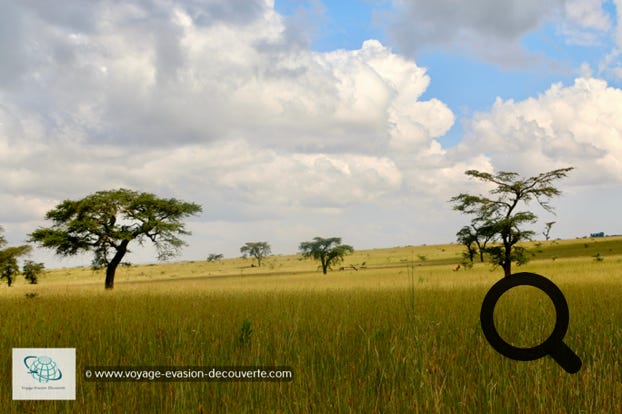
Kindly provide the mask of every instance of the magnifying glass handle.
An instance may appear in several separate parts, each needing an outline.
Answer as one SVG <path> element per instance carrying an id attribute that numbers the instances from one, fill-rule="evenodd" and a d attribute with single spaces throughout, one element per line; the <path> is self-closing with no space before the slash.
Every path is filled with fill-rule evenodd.
<path id="1" fill-rule="evenodd" d="M 566 371 L 572 374 L 578 372 L 582 365 L 582 361 L 564 342 L 560 342 L 550 353 L 551 357 Z"/>

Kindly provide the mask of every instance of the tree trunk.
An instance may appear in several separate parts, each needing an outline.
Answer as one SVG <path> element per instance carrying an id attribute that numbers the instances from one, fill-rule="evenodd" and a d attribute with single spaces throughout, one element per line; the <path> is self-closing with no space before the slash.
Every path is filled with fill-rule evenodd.
<path id="1" fill-rule="evenodd" d="M 504 277 L 508 277 L 511 276 L 511 261 L 507 260 L 506 260 L 503 265 L 504 273 Z"/>
<path id="2" fill-rule="evenodd" d="M 321 260 L 321 262 L 323 274 L 327 274 L 328 260 L 326 258 L 322 257 Z"/>
<path id="3" fill-rule="evenodd" d="M 485 244 L 483 247 L 482 245 L 477 238 L 476 240 L 475 238 L 475 243 L 477 246 L 477 252 L 479 255 L 479 261 L 483 263 L 484 263 L 484 249 L 486 248 Z M 473 258 L 471 258 L 471 263 L 473 260 Z"/>
<path id="4" fill-rule="evenodd" d="M 106 270 L 105 289 L 113 289 L 114 285 L 114 278 L 116 270 L 126 252 L 127 252 L 127 247 L 129 243 L 129 240 L 123 240 L 117 249 L 116 253 L 108 265 Z"/>
<path id="5" fill-rule="evenodd" d="M 504 260 L 502 265 L 504 272 L 504 276 L 507 277 L 511 276 L 511 261 L 512 257 L 511 256 L 512 247 L 513 246 L 508 243 L 504 243 L 505 252 L 504 256 Z"/>

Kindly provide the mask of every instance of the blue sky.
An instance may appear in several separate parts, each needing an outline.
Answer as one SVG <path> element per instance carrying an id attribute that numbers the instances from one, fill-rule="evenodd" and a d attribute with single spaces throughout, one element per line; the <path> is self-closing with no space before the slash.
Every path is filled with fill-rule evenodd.
<path id="1" fill-rule="evenodd" d="M 618 206 L 622 204 L 622 29 L 617 22 L 622 0 L 475 0 L 460 3 L 453 0 L 336 1 L 304 0 L 108 1 L 41 1 L 5 3 L 0 18 L 0 175 L 0 223 L 10 244 L 24 243 L 30 231 L 46 224 L 44 214 L 62 200 L 80 198 L 93 192 L 124 187 L 199 203 L 205 212 L 188 223 L 192 233 L 181 259 L 198 260 L 213 252 L 236 257 L 245 241 L 269 241 L 274 253 L 295 253 L 300 242 L 317 237 L 339 236 L 357 249 L 455 241 L 455 233 L 468 219 L 453 211 L 447 200 L 464 190 L 485 191 L 464 176 L 464 170 L 515 171 L 527 177 L 552 169 L 573 166 L 575 170 L 560 186 L 564 194 L 555 202 L 557 217 L 542 212 L 534 229 L 539 235 L 546 221 L 556 221 L 552 237 L 577 237 L 595 232 L 622 233 Z M 51 252 L 37 248 L 32 258 L 53 264 L 89 264 L 88 256 L 60 262 Z M 153 261 L 153 250 L 131 245 L 129 261 Z"/>
<path id="2" fill-rule="evenodd" d="M 458 117 L 469 117 L 473 112 L 488 110 L 496 98 L 520 100 L 542 93 L 557 81 L 569 86 L 579 74 L 583 64 L 588 64 L 595 72 L 605 56 L 616 46 L 610 37 L 600 35 L 598 42 L 580 45 L 571 42 L 560 33 L 560 21 L 543 21 L 537 28 L 522 35 L 518 40 L 525 53 L 540 61 L 536 64 L 526 64 L 514 67 L 483 59 L 471 54 L 440 48 L 425 47 L 410 56 L 418 65 L 426 68 L 431 78 L 431 83 L 423 97 L 440 99 L 447 104 Z M 366 39 L 376 39 L 397 52 L 402 52 L 400 45 L 391 38 L 387 24 L 391 13 L 396 11 L 391 1 L 373 1 L 357 0 L 309 2 L 298 0 L 276 0 L 275 9 L 287 17 L 301 12 L 315 22 L 310 29 L 311 49 L 319 51 L 330 51 L 341 48 L 351 50 L 359 49 Z M 439 140 L 446 146 L 452 146 L 459 142 L 463 133 L 461 122 L 456 122 L 448 133 Z M 616 19 L 616 9 L 612 1 L 604 1 L 601 7 L 615 25 Z M 620 78 L 604 76 L 611 85 L 620 86 Z"/>

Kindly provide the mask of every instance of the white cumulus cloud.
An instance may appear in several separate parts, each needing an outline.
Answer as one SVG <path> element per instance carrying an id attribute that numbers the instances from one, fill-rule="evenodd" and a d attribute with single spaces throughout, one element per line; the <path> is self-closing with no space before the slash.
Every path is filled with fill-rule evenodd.
<path id="1" fill-rule="evenodd" d="M 476 114 L 469 122 L 467 138 L 454 151 L 468 153 L 482 153 L 488 155 L 496 169 L 524 171 L 544 171 L 567 166 L 575 166 L 577 170 L 571 182 L 587 184 L 618 185 L 622 183 L 622 103 L 622 90 L 608 86 L 605 81 L 591 78 L 577 78 L 573 85 L 564 87 L 560 84 L 554 84 L 541 95 L 518 102 L 498 99 L 490 111 Z"/>
<path id="2" fill-rule="evenodd" d="M 198 202 L 206 207 L 201 222 L 244 223 L 279 220 L 294 228 L 294 216 L 305 221 L 304 231 L 326 221 L 324 214 L 340 218 L 352 209 L 361 209 L 439 192 L 443 185 L 429 186 L 437 168 L 431 160 L 446 157 L 437 140 L 454 124 L 454 113 L 439 99 L 422 99 L 430 81 L 425 69 L 375 40 L 365 41 L 358 50 L 310 51 L 291 22 L 276 12 L 271 1 L 244 2 L 246 13 L 234 13 L 227 2 L 167 2 L 137 1 L 117 4 L 98 2 L 63 13 L 64 3 L 49 8 L 45 3 L 12 4 L 0 19 L 11 26 L 12 31 L 0 29 L 0 45 L 10 45 L 11 64 L 0 71 L 0 172 L 5 178 L 1 185 L 5 210 L 2 218 L 11 233 L 43 224 L 43 212 L 64 199 L 81 197 L 97 190 L 126 187 Z M 358 237 L 365 238 L 365 225 L 377 230 L 379 223 L 364 223 Z M 380 213 L 375 220 L 388 220 Z"/>

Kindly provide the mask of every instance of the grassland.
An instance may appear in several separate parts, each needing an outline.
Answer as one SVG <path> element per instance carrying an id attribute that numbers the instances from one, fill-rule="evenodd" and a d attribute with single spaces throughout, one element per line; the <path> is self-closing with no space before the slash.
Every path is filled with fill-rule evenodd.
<path id="1" fill-rule="evenodd" d="M 250 259 L 232 259 L 211 263 L 203 262 L 132 266 L 119 270 L 114 291 L 103 290 L 103 275 L 84 268 L 53 270 L 42 277 L 40 285 L 28 285 L 21 281 L 11 288 L 0 286 L 0 339 L 4 352 L 0 363 L 2 412 L 72 413 L 185 412 L 243 412 L 324 413 L 342 412 L 499 413 L 605 413 L 622 412 L 622 237 L 545 242 L 528 246 L 533 254 L 532 261 L 518 270 L 541 273 L 555 282 L 565 294 L 570 310 L 570 327 L 564 341 L 583 359 L 583 368 L 575 375 L 566 374 L 549 356 L 532 362 L 518 362 L 502 357 L 487 344 L 479 325 L 479 311 L 484 294 L 502 273 L 486 264 L 476 264 L 472 270 L 451 271 L 460 260 L 461 248 L 455 245 L 403 247 L 355 252 L 344 261 L 345 270 L 322 275 L 315 263 L 292 256 L 271 256 L 262 268 L 252 267 Z M 11 352 L 12 347 L 76 347 L 78 379 L 75 401 L 11 401 Z M 87 382 L 80 376 L 85 366 L 149 366 L 276 365 L 293 367 L 296 376 L 292 382 Z M 499 330 L 508 341 L 520 346 L 530 346 L 549 335 L 555 316 L 547 297 L 526 288 L 506 293 L 494 311 Z M 244 319 L 251 322 L 252 332 L 246 344 L 238 342 Z"/>

